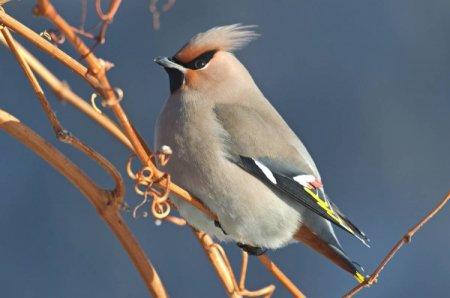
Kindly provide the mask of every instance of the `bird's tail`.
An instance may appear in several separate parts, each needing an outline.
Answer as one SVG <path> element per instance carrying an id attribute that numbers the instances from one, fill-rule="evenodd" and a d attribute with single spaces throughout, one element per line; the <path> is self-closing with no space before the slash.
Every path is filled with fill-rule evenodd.
<path id="1" fill-rule="evenodd" d="M 335 264 L 353 275 L 356 280 L 360 283 L 365 282 L 365 277 L 363 273 L 363 269 L 357 264 L 351 261 L 346 255 L 340 247 L 337 247 L 325 241 L 312 232 L 310 229 L 303 225 L 299 230 L 295 236 L 295 239 L 302 243 L 303 243 L 324 256 Z"/>

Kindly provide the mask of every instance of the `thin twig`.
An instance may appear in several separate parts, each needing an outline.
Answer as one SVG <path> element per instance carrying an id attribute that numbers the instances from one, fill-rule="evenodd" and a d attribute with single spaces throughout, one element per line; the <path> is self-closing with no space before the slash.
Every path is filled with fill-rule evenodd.
<path id="1" fill-rule="evenodd" d="M 96 39 L 96 36 L 94 34 L 83 29 L 72 27 L 72 30 L 78 34 L 84 37 L 91 39 Z"/>
<path id="2" fill-rule="evenodd" d="M 119 6 L 120 8 L 121 0 L 110 0 L 110 4 L 108 10 L 109 11 L 105 14 L 103 11 L 101 7 L 101 0 L 96 0 L 95 3 L 96 10 L 99 17 L 102 21 L 101 27 L 100 28 L 99 33 L 96 37 L 96 39 L 99 43 L 103 44 L 105 42 L 106 32 L 108 27 L 112 22 L 116 13 L 117 13 Z"/>
<path id="3" fill-rule="evenodd" d="M 294 297 L 305 297 L 305 296 L 295 285 L 278 267 L 273 261 L 271 261 L 265 254 L 263 255 L 258 256 L 258 258 L 263 265 L 283 284 Z"/>
<path id="4" fill-rule="evenodd" d="M 245 284 L 247 272 L 248 264 L 248 254 L 246 251 L 242 250 L 241 255 L 242 255 L 241 272 L 239 282 L 239 287 L 240 289 L 244 289 L 245 288 Z"/>
<path id="5" fill-rule="evenodd" d="M 161 23 L 160 21 L 161 13 L 159 12 L 158 5 L 157 5 L 159 0 L 150 0 L 149 6 L 149 10 L 152 15 L 152 26 L 154 30 L 159 30 L 160 28 Z M 176 1 L 177 0 L 167 0 L 162 9 L 163 12 L 167 12 L 175 5 Z"/>
<path id="6" fill-rule="evenodd" d="M 396 254 L 405 244 L 409 244 L 411 242 L 411 238 L 432 218 L 443 208 L 450 199 L 450 191 L 437 205 L 434 209 L 433 209 L 426 215 L 404 235 L 393 247 L 389 252 L 383 259 L 375 270 L 366 281 L 356 286 L 343 296 L 345 298 L 351 298 L 359 292 L 365 287 L 369 287 L 376 283 L 380 273 Z"/>
<path id="7" fill-rule="evenodd" d="M 270 298 L 274 292 L 275 290 L 275 286 L 273 285 L 269 285 L 261 289 L 253 291 L 248 290 L 245 285 L 248 266 L 249 255 L 246 251 L 242 250 L 242 255 L 241 272 L 239 282 L 239 286 L 238 284 L 240 294 L 246 297 L 259 297 Z"/>
<path id="8" fill-rule="evenodd" d="M 150 0 L 149 9 L 149 10 L 152 15 L 152 26 L 154 30 L 159 30 L 160 26 L 160 15 L 159 11 L 157 7 L 158 0 Z"/>
<path id="9" fill-rule="evenodd" d="M 246 290 L 245 283 L 241 278 L 239 284 L 237 281 L 230 263 L 223 248 L 212 240 L 210 236 L 203 232 L 192 228 L 194 233 L 198 239 L 214 268 L 229 297 L 237 298 L 240 297 L 258 297 L 262 296 L 267 297 L 271 296 L 275 289 L 275 285 L 270 285 L 255 291 Z"/>
<path id="10" fill-rule="evenodd" d="M 243 297 L 238 292 L 236 285 L 237 283 L 233 271 L 230 271 L 228 265 L 222 257 L 222 254 L 209 235 L 203 232 L 195 229 L 192 230 L 198 239 L 213 266 L 222 284 L 226 290 L 229 297 L 236 298 Z"/>

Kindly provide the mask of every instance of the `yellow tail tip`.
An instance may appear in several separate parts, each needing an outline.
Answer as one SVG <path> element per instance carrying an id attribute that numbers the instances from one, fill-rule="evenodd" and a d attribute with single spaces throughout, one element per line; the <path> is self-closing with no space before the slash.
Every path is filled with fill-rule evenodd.
<path id="1" fill-rule="evenodd" d="M 354 274 L 354 278 L 360 283 L 363 283 L 365 280 L 365 278 L 361 273 L 357 272 Z"/>

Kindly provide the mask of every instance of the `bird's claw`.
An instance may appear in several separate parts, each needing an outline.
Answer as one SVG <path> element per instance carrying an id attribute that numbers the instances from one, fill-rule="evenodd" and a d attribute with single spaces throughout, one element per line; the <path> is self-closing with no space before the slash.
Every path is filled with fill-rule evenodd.
<path id="1" fill-rule="evenodd" d="M 256 256 L 259 256 L 265 253 L 266 253 L 267 249 L 259 247 L 256 247 L 248 245 L 239 242 L 237 243 L 238 247 L 239 247 L 248 253 L 248 254 Z"/>

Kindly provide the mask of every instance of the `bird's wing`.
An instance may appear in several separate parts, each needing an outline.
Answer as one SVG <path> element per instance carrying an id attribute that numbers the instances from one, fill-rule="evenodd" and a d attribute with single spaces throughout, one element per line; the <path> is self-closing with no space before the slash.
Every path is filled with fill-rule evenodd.
<path id="1" fill-rule="evenodd" d="M 343 215 L 327 197 L 322 188 L 315 188 L 298 181 L 297 177 L 306 176 L 310 176 L 302 174 L 293 177 L 287 176 L 279 172 L 273 170 L 262 161 L 251 157 L 239 156 L 238 160 L 232 160 L 243 169 L 258 178 L 274 190 L 285 195 L 285 196 L 306 207 L 318 215 L 324 218 L 339 227 L 360 239 L 364 244 L 368 245 L 369 240 L 364 233 L 355 226 L 347 217 Z"/>
<path id="2" fill-rule="evenodd" d="M 244 170 L 258 178 L 272 189 L 295 202 L 304 206 L 316 214 L 355 236 L 367 245 L 369 240 L 362 231 L 357 228 L 345 215 L 336 208 L 335 204 L 330 201 L 321 187 L 316 188 L 310 187 L 309 180 L 321 180 L 316 167 L 309 154 L 301 142 L 275 110 L 270 106 L 264 106 L 264 102 L 257 107 L 240 106 L 223 104 L 216 105 L 215 110 L 218 121 L 227 133 L 224 137 L 224 150 L 230 160 L 239 166 Z"/>

